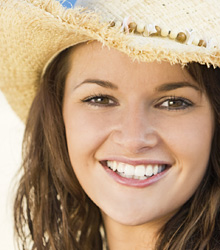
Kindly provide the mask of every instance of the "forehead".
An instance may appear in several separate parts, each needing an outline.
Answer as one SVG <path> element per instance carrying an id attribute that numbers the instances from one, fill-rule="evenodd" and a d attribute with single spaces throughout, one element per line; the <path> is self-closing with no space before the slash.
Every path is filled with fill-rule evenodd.
<path id="1" fill-rule="evenodd" d="M 185 69 L 184 69 L 179 65 L 172 65 L 168 62 L 150 62 L 152 63 L 144 62 L 132 61 L 127 55 L 115 49 L 104 46 L 98 42 L 93 42 L 89 43 L 85 43 L 75 46 L 72 51 L 71 60 L 71 67 L 70 74 L 76 79 L 82 80 L 82 78 L 91 78 L 98 77 L 107 80 L 115 82 L 122 81 L 137 82 L 141 81 L 155 83 L 164 82 L 185 80 L 186 81 L 194 81 L 190 76 Z"/>

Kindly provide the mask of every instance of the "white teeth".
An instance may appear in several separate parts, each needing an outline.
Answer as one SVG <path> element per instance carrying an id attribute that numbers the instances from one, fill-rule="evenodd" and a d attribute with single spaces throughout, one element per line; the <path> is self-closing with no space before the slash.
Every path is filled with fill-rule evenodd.
<path id="1" fill-rule="evenodd" d="M 152 176 L 153 174 L 153 166 L 152 165 L 148 165 L 146 168 L 146 170 L 145 175 L 148 176 Z"/>
<path id="2" fill-rule="evenodd" d="M 139 179 L 141 177 L 134 175 L 133 178 L 135 179 Z"/>
<path id="3" fill-rule="evenodd" d="M 123 177 L 128 178 L 139 179 L 141 180 L 146 179 L 151 176 L 154 175 L 156 175 L 160 173 L 165 170 L 166 166 L 164 165 L 141 165 L 135 166 L 127 164 L 121 162 L 113 161 L 107 161 L 107 166 L 114 171 L 117 171 Z"/>
<path id="4" fill-rule="evenodd" d="M 126 175 L 125 173 L 119 173 L 119 175 L 125 178 L 132 178 L 134 176 L 130 175 Z"/>
<path id="5" fill-rule="evenodd" d="M 140 176 L 144 177 L 145 173 L 145 166 L 144 165 L 140 165 L 135 167 L 135 171 L 134 175 L 139 177 Z"/>
<path id="6" fill-rule="evenodd" d="M 126 164 L 124 169 L 124 173 L 127 175 L 134 175 L 135 169 L 135 167 L 131 165 Z"/>
<path id="7" fill-rule="evenodd" d="M 139 177 L 140 180 L 148 179 L 146 177 Z"/>
<path id="8" fill-rule="evenodd" d="M 153 169 L 153 173 L 154 175 L 158 174 L 158 165 L 155 165 Z"/>
<path id="9" fill-rule="evenodd" d="M 133 178 L 133 175 L 126 175 L 126 173 L 124 177 L 127 178 Z"/>
<path id="10" fill-rule="evenodd" d="M 120 176 L 125 177 L 127 176 L 123 173 L 119 173 Z"/>
<path id="11" fill-rule="evenodd" d="M 120 173 L 124 173 L 125 164 L 123 163 L 118 163 L 117 166 L 117 171 Z"/>
<path id="12" fill-rule="evenodd" d="M 107 164 L 109 168 L 113 169 L 112 166 L 113 168 L 113 163 L 115 162 L 109 161 L 108 160 Z"/>
<path id="13" fill-rule="evenodd" d="M 113 166 L 112 170 L 115 171 L 117 170 L 117 162 L 115 161 L 113 162 Z"/>

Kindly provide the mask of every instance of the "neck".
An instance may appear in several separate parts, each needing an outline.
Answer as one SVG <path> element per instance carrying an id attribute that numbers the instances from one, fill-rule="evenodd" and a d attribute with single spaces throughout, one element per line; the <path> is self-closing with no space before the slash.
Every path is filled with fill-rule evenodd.
<path id="1" fill-rule="evenodd" d="M 145 224 L 141 225 L 137 225 L 133 226 L 129 225 L 124 225 L 115 221 L 106 215 L 102 214 L 106 232 L 108 244 L 108 249 L 111 250 L 132 250 L 136 249 L 141 250 L 151 250 L 155 249 L 156 240 L 157 240 L 158 231 L 159 231 L 161 227 L 161 223 L 155 222 L 149 222 Z"/>

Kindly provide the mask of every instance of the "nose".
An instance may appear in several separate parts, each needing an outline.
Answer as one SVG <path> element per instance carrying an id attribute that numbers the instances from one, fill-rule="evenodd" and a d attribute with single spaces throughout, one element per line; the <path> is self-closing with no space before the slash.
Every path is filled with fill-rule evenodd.
<path id="1" fill-rule="evenodd" d="M 155 147 L 159 143 L 160 139 L 158 132 L 157 133 L 156 123 L 154 119 L 154 115 L 143 108 L 137 109 L 133 108 L 123 112 L 118 120 L 117 125 L 115 129 L 112 134 L 112 138 L 114 142 L 121 147 L 125 149 L 130 153 L 136 154 Z"/>

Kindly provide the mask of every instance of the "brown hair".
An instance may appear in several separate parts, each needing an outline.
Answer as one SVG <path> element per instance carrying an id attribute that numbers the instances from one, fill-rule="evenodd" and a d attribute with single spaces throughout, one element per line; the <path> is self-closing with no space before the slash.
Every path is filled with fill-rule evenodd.
<path id="1" fill-rule="evenodd" d="M 43 79 L 39 90 L 34 100 L 28 117 L 23 144 L 23 165 L 24 173 L 19 186 L 14 206 L 15 227 L 23 249 L 30 249 L 30 245 L 32 245 L 31 249 L 57 249 L 79 250 L 102 249 L 102 242 L 99 230 L 101 222 L 101 218 L 99 210 L 87 196 L 82 189 L 73 171 L 69 158 L 62 115 L 62 101 L 65 82 L 65 78 L 69 70 L 69 50 L 65 50 L 51 63 Z"/>
<path id="2" fill-rule="evenodd" d="M 20 182 L 14 206 L 15 229 L 20 247 L 24 249 L 44 249 L 59 250 L 63 249 L 86 250 L 103 250 L 103 234 L 101 236 L 102 220 L 99 208 L 90 200 L 81 187 L 73 171 L 68 154 L 62 110 L 63 95 L 66 77 L 69 71 L 69 56 L 74 48 L 62 52 L 52 61 L 48 67 L 29 113 L 23 144 L 23 161 L 22 168 L 24 172 Z M 210 249 L 215 250 L 220 249 L 220 217 L 219 213 L 220 203 L 220 130 L 220 69 L 207 69 L 207 67 L 196 64 L 190 64 L 188 68 L 189 72 L 201 85 L 206 91 L 215 112 L 216 126 L 208 170 L 201 184 L 193 196 L 180 210 L 164 227 L 159 234 L 156 249 L 163 250 L 189 249 L 194 250 Z"/>
<path id="3" fill-rule="evenodd" d="M 160 237 L 157 243 L 157 250 L 164 250 L 188 249 L 197 250 L 216 250 L 220 249 L 220 68 L 213 69 L 213 67 L 207 68 L 206 66 L 194 63 L 188 65 L 187 70 L 191 75 L 200 85 L 207 95 L 214 111 L 215 119 L 215 132 L 213 137 L 212 146 L 209 163 L 206 174 L 194 195 L 185 203 L 177 214 L 168 222 L 166 224 L 160 233 Z"/>

